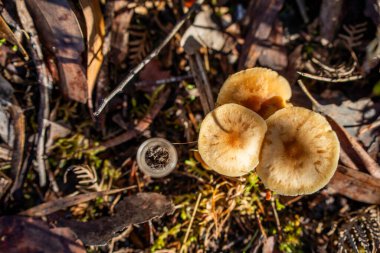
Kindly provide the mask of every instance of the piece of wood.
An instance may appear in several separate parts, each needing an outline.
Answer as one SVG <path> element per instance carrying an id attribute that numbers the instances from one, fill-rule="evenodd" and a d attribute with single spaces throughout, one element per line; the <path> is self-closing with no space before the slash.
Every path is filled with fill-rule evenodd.
<path id="1" fill-rule="evenodd" d="M 321 38 L 325 39 L 327 42 L 332 43 L 335 36 L 336 31 L 339 25 L 341 16 L 342 16 L 342 12 L 343 0 L 323 0 L 321 5 L 319 18 L 320 22 L 320 34 Z"/>
<path id="2" fill-rule="evenodd" d="M 328 185 L 328 189 L 333 192 L 338 193 L 354 200 L 370 204 L 380 204 L 380 180 L 374 177 L 362 172 L 342 166 L 338 166 L 337 170 L 335 174 Z"/>
<path id="3" fill-rule="evenodd" d="M 21 215 L 30 216 L 34 216 L 39 217 L 48 215 L 71 206 L 90 201 L 98 197 L 102 197 L 107 195 L 114 194 L 127 190 L 131 189 L 136 188 L 136 186 L 128 187 L 106 191 L 94 192 L 87 193 L 74 196 L 68 196 L 48 202 L 41 204 L 26 210 L 19 213 Z"/>

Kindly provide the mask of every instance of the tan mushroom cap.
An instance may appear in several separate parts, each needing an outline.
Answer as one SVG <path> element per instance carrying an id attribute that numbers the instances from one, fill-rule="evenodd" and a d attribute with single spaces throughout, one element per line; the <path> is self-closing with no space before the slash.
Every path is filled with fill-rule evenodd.
<path id="1" fill-rule="evenodd" d="M 263 140 L 267 129 L 265 121 L 256 113 L 238 104 L 225 104 L 215 109 L 206 116 L 201 125 L 198 142 L 199 153 L 206 164 L 213 170 L 219 173 L 227 176 L 236 177 L 244 175 L 253 170 L 257 165 L 259 161 L 259 155 Z"/>
<path id="2" fill-rule="evenodd" d="M 255 67 L 256 68 L 247 69 L 231 75 L 224 83 L 218 96 L 217 105 L 222 105 L 228 103 L 236 103 L 244 106 L 256 112 L 260 111 L 263 103 L 273 97 L 278 97 L 284 101 L 280 103 L 274 103 L 274 105 L 281 106 L 285 106 L 285 101 L 289 100 L 291 96 L 291 89 L 287 80 L 276 72 L 267 68 Z M 281 109 L 281 107 L 276 109 Z"/>
<path id="3" fill-rule="evenodd" d="M 340 149 L 338 138 L 327 121 L 322 115 L 301 107 L 290 107 L 279 110 L 266 120 L 268 129 L 261 152 L 260 163 L 256 171 L 266 187 L 279 194 L 292 196 L 304 194 L 311 194 L 321 189 L 330 181 L 336 170 L 338 162 Z"/>

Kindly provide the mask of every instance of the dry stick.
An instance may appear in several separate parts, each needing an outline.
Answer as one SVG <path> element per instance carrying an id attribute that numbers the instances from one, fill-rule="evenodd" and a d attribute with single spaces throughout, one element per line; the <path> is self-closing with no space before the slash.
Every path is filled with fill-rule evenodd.
<path id="1" fill-rule="evenodd" d="M 183 242 L 180 252 L 184 252 L 184 248 L 187 241 L 188 237 L 190 233 L 191 227 L 193 223 L 195 216 L 196 213 L 199 206 L 202 194 L 203 193 L 199 193 L 198 196 L 194 209 L 191 219 L 186 232 Z"/>
<path id="2" fill-rule="evenodd" d="M 130 186 L 125 188 L 96 192 L 84 193 L 84 194 L 72 196 L 68 196 L 58 199 L 43 203 L 26 210 L 19 213 L 19 215 L 34 216 L 45 216 L 65 208 L 85 202 L 92 200 L 98 197 L 102 197 L 107 195 L 116 194 L 123 191 L 133 189 L 138 187 L 136 186 Z"/>
<path id="3" fill-rule="evenodd" d="M 194 55 L 188 55 L 190 68 L 193 74 L 195 83 L 197 87 L 199 95 L 200 101 L 204 114 L 207 114 L 212 110 L 208 102 L 207 95 L 203 81 L 203 79 L 200 73 L 200 71 Z"/>
<path id="4" fill-rule="evenodd" d="M 268 240 L 266 239 L 268 238 L 264 228 L 261 222 L 260 217 L 258 214 L 257 210 L 255 213 L 255 216 L 260 230 L 262 235 L 264 238 L 264 240 Z"/>
<path id="5" fill-rule="evenodd" d="M 312 104 L 318 108 L 318 107 L 321 108 L 322 106 L 310 93 L 302 81 L 302 80 L 299 79 L 297 82 L 301 88 L 302 90 L 312 103 Z"/>
<path id="6" fill-rule="evenodd" d="M 344 82 L 348 82 L 358 80 L 363 78 L 363 76 L 362 75 L 358 75 L 342 78 L 336 78 L 322 77 L 306 73 L 297 71 L 298 74 L 304 77 L 319 81 L 337 83 Z"/>
<path id="7" fill-rule="evenodd" d="M 301 15 L 304 22 L 305 23 L 309 23 L 309 17 L 308 17 L 306 9 L 304 0 L 296 0 L 297 5 L 299 9 Z"/>
<path id="8" fill-rule="evenodd" d="M 155 85 L 159 85 L 172 83 L 179 82 L 189 79 L 193 78 L 193 75 L 189 74 L 187 75 L 186 75 L 161 79 L 154 81 L 141 81 L 134 84 L 137 88 L 146 86 Z"/>
<path id="9" fill-rule="evenodd" d="M 282 235 L 282 229 L 278 214 L 276 209 L 276 205 L 274 199 L 272 198 L 271 202 L 271 206 L 275 217 L 276 225 L 278 232 L 279 236 L 279 240 L 281 241 L 283 236 Z"/>
<path id="10" fill-rule="evenodd" d="M 205 93 L 206 91 L 206 96 L 210 109 L 213 110 L 214 108 L 214 101 L 211 89 L 211 87 L 206 74 L 202 60 L 199 52 L 196 52 L 195 55 L 196 62 L 198 66 L 199 71 L 203 82 Z"/>
<path id="11" fill-rule="evenodd" d="M 24 29 L 30 33 L 30 48 L 32 55 L 32 57 L 35 63 L 38 75 L 38 80 L 40 84 L 40 104 L 38 114 L 38 136 L 37 140 L 36 161 L 37 162 L 36 166 L 39 176 L 39 180 L 40 186 L 45 186 L 46 182 L 46 171 L 44 157 L 45 148 L 46 120 L 49 116 L 49 88 L 52 87 L 52 79 L 50 75 L 44 62 L 42 50 L 40 46 L 41 45 L 38 37 L 37 32 L 34 26 L 33 20 L 30 15 L 23 0 L 17 0 L 16 3 L 18 15 L 20 19 L 22 25 Z"/>
<path id="12" fill-rule="evenodd" d="M 193 4 L 193 5 L 185 15 L 176 25 L 173 29 L 155 50 L 152 51 L 143 61 L 130 71 L 126 78 L 105 98 L 97 110 L 94 114 L 96 117 L 100 114 L 108 103 L 112 100 L 114 96 L 123 91 L 124 87 L 132 80 L 137 73 L 143 69 L 145 65 L 146 65 L 155 57 L 159 54 L 159 53 L 166 45 L 178 31 L 194 11 L 198 9 L 198 8 L 205 0 L 200 0 Z"/>

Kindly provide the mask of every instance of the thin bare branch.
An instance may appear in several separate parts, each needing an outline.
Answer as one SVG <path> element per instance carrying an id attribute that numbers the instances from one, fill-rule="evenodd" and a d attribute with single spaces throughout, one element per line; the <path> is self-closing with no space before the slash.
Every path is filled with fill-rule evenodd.
<path id="1" fill-rule="evenodd" d="M 38 114 L 38 136 L 37 140 L 36 161 L 36 168 L 38 172 L 39 176 L 39 180 L 40 186 L 44 186 L 46 183 L 46 166 L 44 158 L 45 148 L 45 136 L 47 127 L 46 122 L 49 116 L 49 90 L 52 86 L 52 79 L 50 74 L 45 64 L 40 42 L 38 37 L 37 32 L 34 26 L 33 20 L 28 11 L 24 2 L 26 1 L 18 0 L 16 2 L 17 10 L 21 23 L 24 29 L 29 32 L 30 36 L 30 50 L 32 54 L 32 58 L 35 63 L 38 75 L 38 79 L 40 86 L 40 104 Z"/>
<path id="2" fill-rule="evenodd" d="M 133 79 L 136 74 L 144 68 L 144 66 L 148 64 L 153 58 L 157 56 L 160 52 L 172 38 L 184 24 L 186 20 L 190 17 L 191 14 L 197 10 L 200 5 L 205 1 L 203 0 L 199 0 L 194 4 L 180 21 L 176 25 L 173 29 L 161 43 L 158 47 L 151 52 L 143 61 L 130 71 L 126 78 L 105 98 L 96 111 L 93 115 L 97 116 L 101 113 L 106 106 L 118 93 L 122 92 L 126 85 Z"/>

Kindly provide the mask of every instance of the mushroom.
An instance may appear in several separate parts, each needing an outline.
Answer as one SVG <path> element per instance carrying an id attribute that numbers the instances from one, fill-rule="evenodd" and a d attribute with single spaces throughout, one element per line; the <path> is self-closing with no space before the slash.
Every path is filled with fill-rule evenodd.
<path id="1" fill-rule="evenodd" d="M 270 111 L 266 110 L 266 114 L 271 113 L 286 106 L 285 101 L 289 100 L 291 96 L 291 89 L 289 84 L 285 78 L 281 76 L 276 72 L 267 68 L 255 67 L 256 68 L 247 69 L 231 75 L 224 83 L 219 93 L 217 101 L 217 105 L 222 105 L 228 103 L 236 103 L 244 106 L 258 113 L 262 116 L 266 115 L 260 114 L 260 110 L 262 110 L 262 105 L 267 101 L 266 106 L 271 106 L 272 108 Z M 274 97 L 276 99 L 269 100 Z"/>
<path id="2" fill-rule="evenodd" d="M 227 176 L 236 177 L 244 175 L 253 170 L 257 165 L 259 161 L 259 155 L 262 143 L 267 129 L 265 121 L 256 113 L 240 105 L 231 103 L 222 105 L 211 112 L 206 116 L 201 125 L 198 142 L 199 153 L 206 164 L 213 170 L 219 173 Z"/>
<path id="3" fill-rule="evenodd" d="M 260 163 L 256 171 L 266 187 L 279 194 L 292 196 L 304 194 L 311 194 L 321 189 L 330 181 L 336 170 L 338 162 L 340 147 L 338 139 L 336 135 L 325 118 L 321 115 L 305 108 L 297 107 L 287 107 L 276 112 L 266 120 L 268 128 L 261 152 Z"/>

